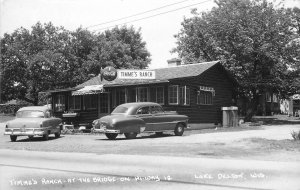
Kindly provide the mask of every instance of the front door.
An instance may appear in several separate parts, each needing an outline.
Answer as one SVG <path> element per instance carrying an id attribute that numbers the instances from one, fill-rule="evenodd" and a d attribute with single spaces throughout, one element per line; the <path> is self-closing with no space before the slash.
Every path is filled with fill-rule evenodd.
<path id="1" fill-rule="evenodd" d="M 151 112 L 153 117 L 152 120 L 153 129 L 156 131 L 162 131 L 174 129 L 173 117 L 170 116 L 165 114 L 163 110 L 160 106 L 151 106 Z"/>
<path id="2" fill-rule="evenodd" d="M 145 106 L 140 108 L 137 110 L 136 116 L 141 119 L 145 122 L 145 131 L 153 131 L 152 124 L 151 126 L 153 116 L 152 115 L 150 112 L 150 108 L 149 106 Z"/>

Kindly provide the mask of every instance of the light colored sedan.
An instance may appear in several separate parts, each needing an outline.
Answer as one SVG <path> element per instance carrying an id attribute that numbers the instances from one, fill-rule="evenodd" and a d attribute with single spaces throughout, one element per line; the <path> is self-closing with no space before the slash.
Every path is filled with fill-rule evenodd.
<path id="1" fill-rule="evenodd" d="M 18 110 L 16 114 L 16 118 L 13 120 L 6 123 L 5 131 L 4 135 L 9 135 L 12 142 L 16 141 L 18 136 L 27 136 L 31 139 L 35 136 L 43 136 L 43 140 L 48 140 L 50 134 L 54 134 L 56 138 L 60 138 L 62 121 L 60 118 L 56 118 L 52 116 L 52 111 L 46 106 L 31 106 L 29 107 L 24 107 Z"/>
<path id="2" fill-rule="evenodd" d="M 183 136 L 184 130 L 187 126 L 188 122 L 188 117 L 185 115 L 180 115 L 173 111 L 164 111 L 160 104 L 150 102 L 138 102 L 134 103 L 130 103 L 122 104 L 115 108 L 111 114 L 103 117 L 97 120 L 93 121 L 93 131 L 96 132 L 105 133 L 108 139 L 114 139 L 120 134 L 124 134 L 126 138 L 131 139 L 136 137 L 138 133 L 147 132 L 154 132 L 158 135 L 160 135 L 164 132 L 168 132 L 172 131 L 177 136 Z"/>

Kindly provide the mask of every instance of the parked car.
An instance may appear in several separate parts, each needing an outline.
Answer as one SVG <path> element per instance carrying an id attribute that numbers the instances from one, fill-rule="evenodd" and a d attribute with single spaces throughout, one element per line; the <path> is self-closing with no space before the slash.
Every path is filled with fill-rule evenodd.
<path id="1" fill-rule="evenodd" d="M 14 120 L 7 122 L 5 129 L 5 135 L 9 135 L 12 142 L 16 141 L 18 136 L 27 136 L 32 139 L 34 136 L 43 136 L 43 140 L 48 140 L 50 134 L 54 134 L 56 138 L 60 137 L 62 120 L 60 118 L 56 118 L 52 116 L 52 112 L 50 108 L 46 106 L 32 106 L 30 107 L 24 107 L 18 110 L 16 114 L 16 118 Z"/>
<path id="2" fill-rule="evenodd" d="M 180 115 L 175 112 L 165 112 L 160 104 L 149 102 L 137 102 L 131 103 L 122 104 L 116 107 L 110 115 L 101 118 L 97 120 L 93 121 L 93 131 L 96 132 L 105 133 L 108 139 L 114 140 L 119 134 L 124 134 L 127 139 L 131 139 L 136 137 L 138 133 L 147 132 L 154 132 L 159 135 L 167 131 L 173 131 L 176 136 L 182 136 L 186 127 L 188 123 L 188 117 L 184 115 Z"/>

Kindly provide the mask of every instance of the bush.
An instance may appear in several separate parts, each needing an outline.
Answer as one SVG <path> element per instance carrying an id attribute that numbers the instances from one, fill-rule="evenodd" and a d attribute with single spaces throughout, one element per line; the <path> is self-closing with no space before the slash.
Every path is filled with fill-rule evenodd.
<path id="1" fill-rule="evenodd" d="M 300 129 L 298 132 L 292 131 L 291 134 L 294 140 L 300 140 Z"/>

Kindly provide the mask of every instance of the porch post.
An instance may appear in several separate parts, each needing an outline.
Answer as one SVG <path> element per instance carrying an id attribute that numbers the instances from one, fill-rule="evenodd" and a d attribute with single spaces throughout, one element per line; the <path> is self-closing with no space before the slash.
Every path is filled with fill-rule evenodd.
<path id="1" fill-rule="evenodd" d="M 100 116 L 100 93 L 98 93 L 98 119 Z"/>
<path id="2" fill-rule="evenodd" d="M 135 102 L 138 102 L 138 87 L 136 87 L 136 98 Z"/>
<path id="3" fill-rule="evenodd" d="M 128 101 L 128 90 L 125 86 L 125 103 L 129 102 Z"/>
<path id="4" fill-rule="evenodd" d="M 110 104 L 111 100 L 111 92 L 108 92 L 107 96 L 108 94 L 108 113 L 111 113 L 111 102 Z"/>

